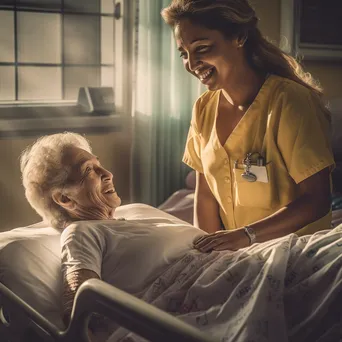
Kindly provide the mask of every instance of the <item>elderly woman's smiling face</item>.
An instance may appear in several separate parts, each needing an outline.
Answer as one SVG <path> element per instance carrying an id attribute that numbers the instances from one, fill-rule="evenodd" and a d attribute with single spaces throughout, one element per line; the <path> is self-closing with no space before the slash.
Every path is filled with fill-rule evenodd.
<path id="1" fill-rule="evenodd" d="M 86 220 L 103 219 L 109 219 L 113 217 L 116 208 L 121 205 L 121 200 L 117 194 L 113 182 L 113 176 L 109 171 L 102 167 L 97 157 L 86 151 L 80 148 L 70 146 L 63 152 L 62 164 L 71 169 L 67 183 L 62 192 L 57 192 L 53 194 L 54 200 L 66 210 L 72 219 Z"/>

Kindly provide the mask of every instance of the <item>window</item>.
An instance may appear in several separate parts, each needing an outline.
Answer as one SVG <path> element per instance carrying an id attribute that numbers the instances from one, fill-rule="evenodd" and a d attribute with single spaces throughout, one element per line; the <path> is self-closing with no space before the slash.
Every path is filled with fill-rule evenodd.
<path id="1" fill-rule="evenodd" d="M 77 99 L 78 89 L 83 86 L 114 86 L 114 0 L 2 0 L 0 4 L 0 103 L 20 101 L 39 102 L 73 101 Z"/>
<path id="2" fill-rule="evenodd" d="M 331 60 L 342 61 L 342 37 L 340 33 L 342 28 L 341 20 L 342 14 L 342 9 L 340 5 L 341 0 L 281 0 L 281 36 L 287 38 L 288 45 L 284 50 L 289 53 L 302 57 L 306 60 Z"/>

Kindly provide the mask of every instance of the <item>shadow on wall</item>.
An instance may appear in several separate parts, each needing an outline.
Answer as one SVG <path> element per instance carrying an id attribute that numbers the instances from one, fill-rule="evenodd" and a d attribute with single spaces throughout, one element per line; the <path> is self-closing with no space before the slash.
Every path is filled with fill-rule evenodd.
<path id="1" fill-rule="evenodd" d="M 1 159 L 0 175 L 0 231 L 8 230 L 20 226 L 24 226 L 41 220 L 40 218 L 30 206 L 25 198 L 24 189 L 22 185 L 19 161 L 20 152 L 28 145 L 30 144 L 35 140 L 30 138 L 20 139 L 8 139 L 0 140 L 0 161 Z"/>
<path id="2" fill-rule="evenodd" d="M 13 183 L 19 184 L 16 182 L 7 181 L 2 179 L 0 186 L 0 195 L 1 199 L 0 203 L 0 232 L 8 230 L 19 226 L 23 226 L 27 224 L 41 221 L 41 218 L 33 210 L 28 203 L 25 197 L 23 187 L 13 186 Z M 15 176 L 18 173 L 14 172 Z"/>

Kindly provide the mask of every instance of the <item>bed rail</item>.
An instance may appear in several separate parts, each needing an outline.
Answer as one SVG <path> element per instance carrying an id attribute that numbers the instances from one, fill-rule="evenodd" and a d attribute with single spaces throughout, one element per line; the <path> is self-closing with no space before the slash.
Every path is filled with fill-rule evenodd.
<path id="1" fill-rule="evenodd" d="M 87 335 L 87 328 L 90 315 L 94 312 L 104 315 L 123 327 L 153 342 L 216 342 L 211 336 L 206 335 L 194 327 L 189 325 L 145 302 L 98 279 L 90 279 L 82 284 L 77 292 L 71 318 L 71 323 L 66 331 L 61 331 L 6 287 L 0 283 L 0 300 L 1 310 L 4 309 L 5 315 L 0 310 L 0 337 L 5 336 L 4 341 L 16 342 L 31 341 L 24 332 L 30 331 L 35 337 L 32 341 L 44 341 L 72 342 L 76 341 L 85 342 L 89 341 Z"/>
<path id="2" fill-rule="evenodd" d="M 60 332 L 55 325 L 51 323 L 3 284 L 0 282 L 0 331 L 1 341 L 19 342 L 30 341 L 47 341 L 45 342 L 55 341 L 59 338 Z"/>

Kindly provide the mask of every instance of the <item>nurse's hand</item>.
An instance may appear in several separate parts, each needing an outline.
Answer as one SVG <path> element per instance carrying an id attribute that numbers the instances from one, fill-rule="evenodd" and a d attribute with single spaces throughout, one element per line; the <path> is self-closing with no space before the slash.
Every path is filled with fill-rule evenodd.
<path id="1" fill-rule="evenodd" d="M 218 231 L 212 234 L 209 234 L 201 237 L 194 242 L 194 248 L 195 248 L 202 252 L 209 252 L 213 250 L 217 251 L 228 250 L 237 250 L 241 248 L 248 247 L 250 243 L 249 239 L 244 230 L 245 229 L 235 229 L 237 230 L 225 231 Z"/>

